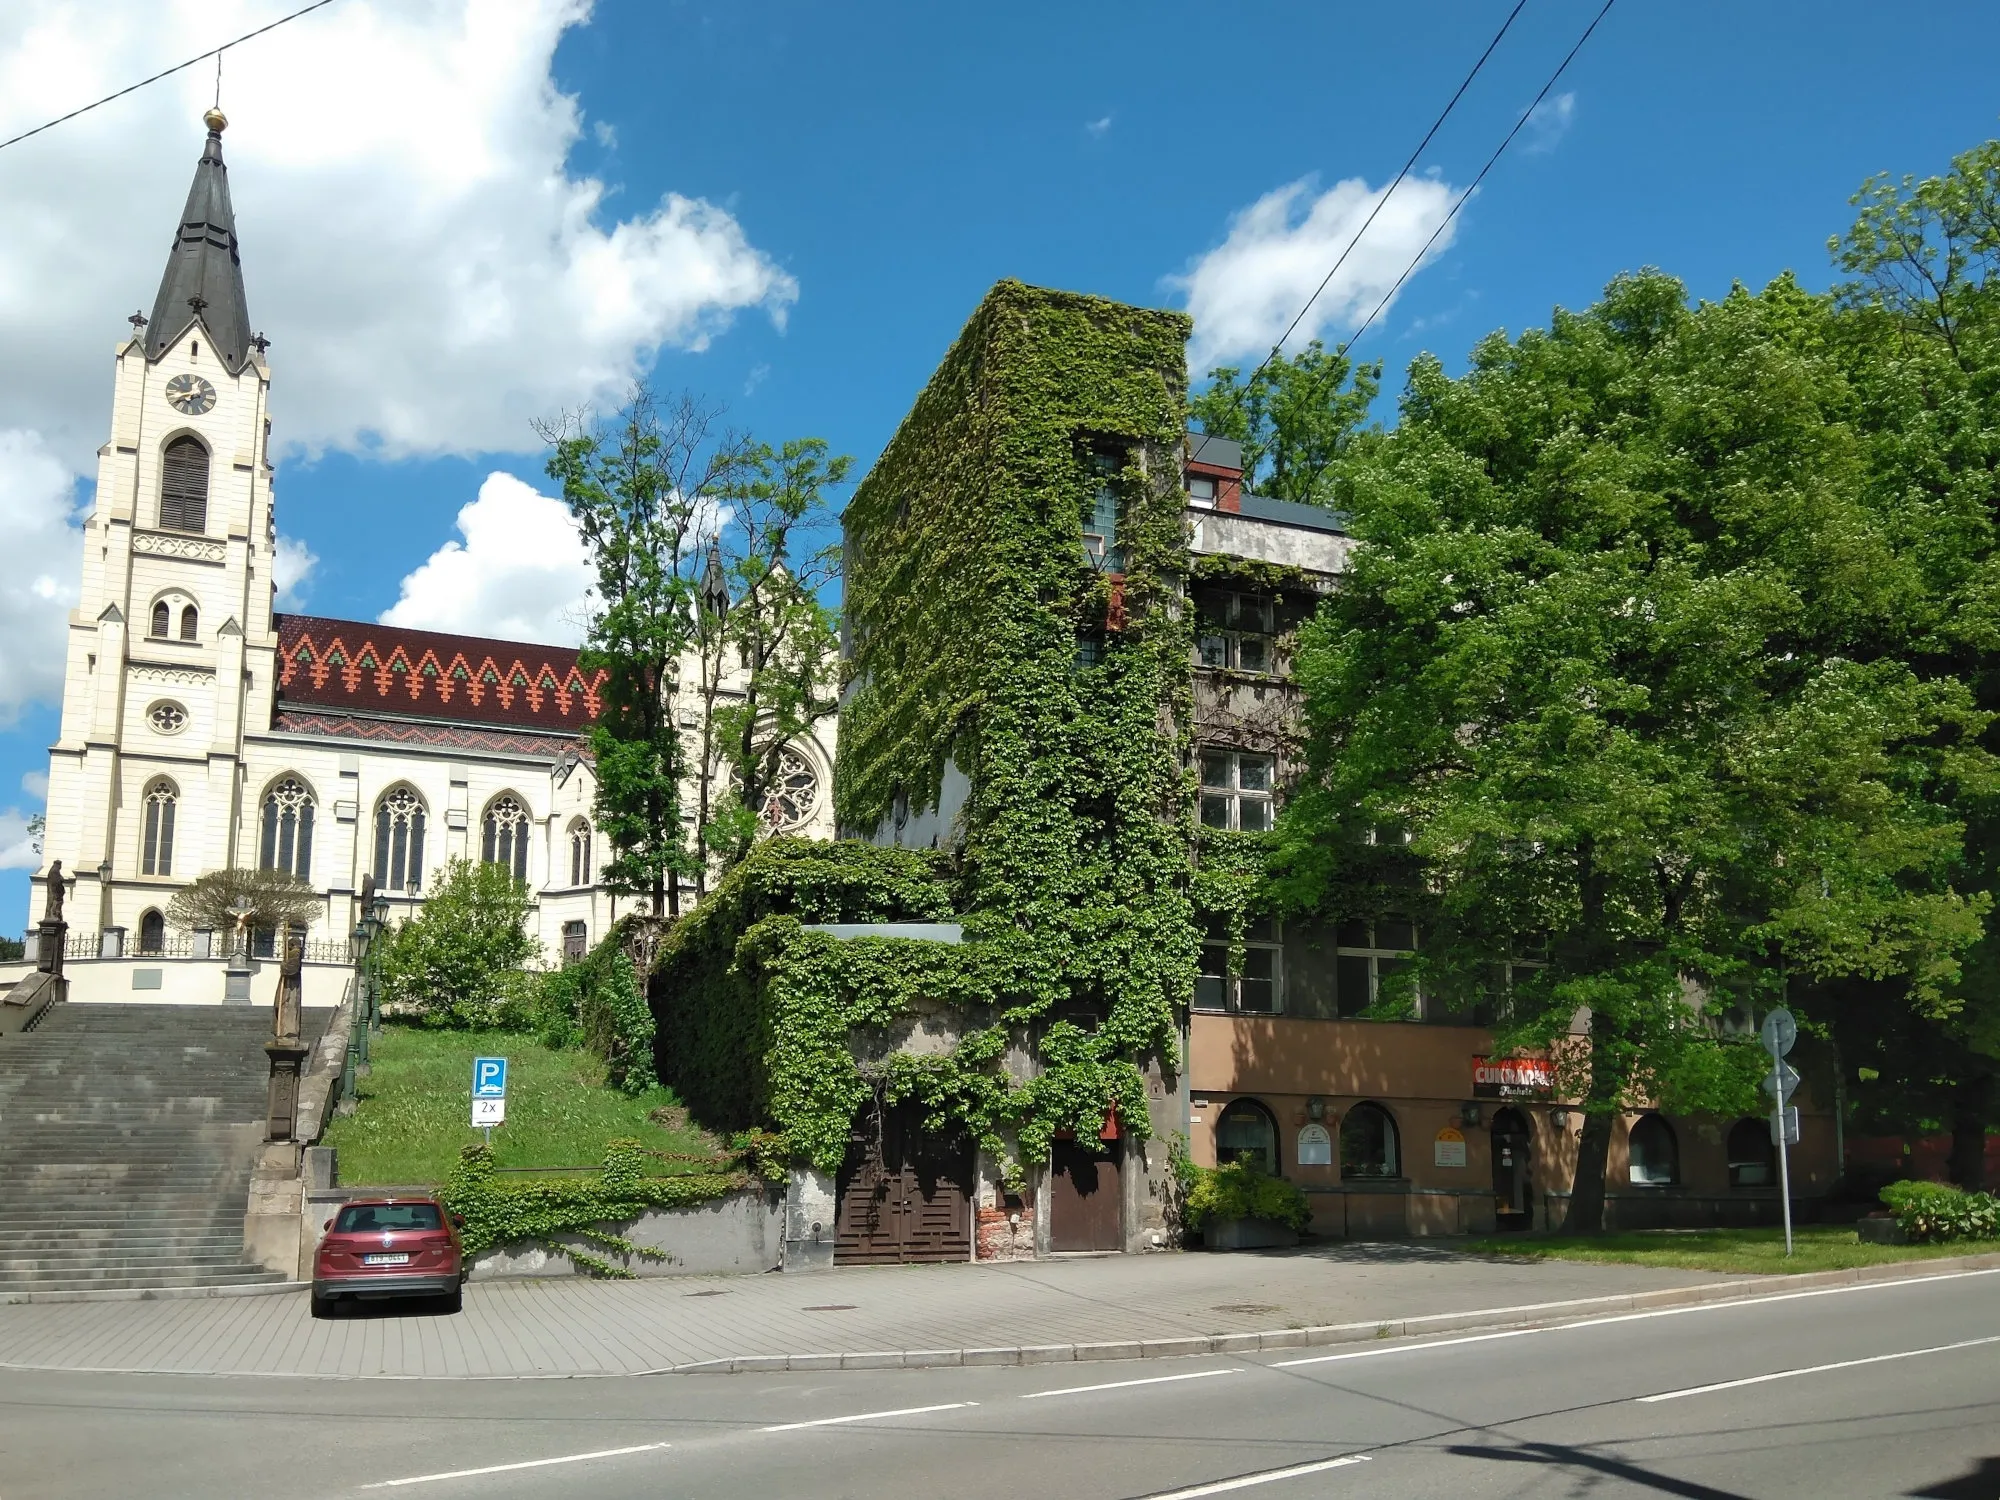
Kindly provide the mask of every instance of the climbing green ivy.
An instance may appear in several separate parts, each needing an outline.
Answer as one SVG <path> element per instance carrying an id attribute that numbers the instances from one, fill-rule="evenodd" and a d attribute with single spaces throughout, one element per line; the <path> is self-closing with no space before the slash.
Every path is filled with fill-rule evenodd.
<path id="1" fill-rule="evenodd" d="M 667 937 L 653 987 L 663 1073 L 707 1124 L 771 1124 L 801 1160 L 837 1167 L 855 1117 L 871 1097 L 918 1102 L 935 1130 L 965 1129 L 1016 1176 L 1062 1131 L 1094 1143 L 1110 1109 L 1133 1135 L 1149 1134 L 1144 1067 L 1177 1068 L 1177 1009 L 1191 998 L 1197 948 L 1189 890 L 1192 829 L 1192 621 L 1183 588 L 1188 568 L 1178 451 L 1185 420 L 1185 316 L 1003 282 L 985 299 L 848 506 L 845 599 L 849 645 L 834 806 L 845 831 L 936 846 L 917 853 L 841 843 L 822 856 L 768 844 Z M 947 917 L 964 923 L 963 946 L 875 938 L 842 942 L 799 923 Z M 902 1050 L 897 1029 L 943 1011 L 956 1044 L 944 1053 Z M 1108 506 L 1116 516 L 1098 556 L 1085 547 Z"/>
<path id="2" fill-rule="evenodd" d="M 604 1230 L 604 1224 L 632 1220 L 648 1210 L 685 1207 L 749 1188 L 753 1177 L 727 1157 L 717 1159 L 712 1170 L 668 1176 L 647 1173 L 656 1156 L 633 1140 L 609 1142 L 601 1176 L 501 1182 L 495 1175 L 491 1150 L 483 1145 L 466 1146 L 442 1189 L 441 1201 L 465 1220 L 459 1234 L 467 1257 L 501 1245 L 532 1243 L 564 1256 L 590 1274 L 617 1279 L 630 1277 L 630 1271 L 559 1239 L 566 1236 L 630 1258 L 665 1259 L 661 1253 Z"/>

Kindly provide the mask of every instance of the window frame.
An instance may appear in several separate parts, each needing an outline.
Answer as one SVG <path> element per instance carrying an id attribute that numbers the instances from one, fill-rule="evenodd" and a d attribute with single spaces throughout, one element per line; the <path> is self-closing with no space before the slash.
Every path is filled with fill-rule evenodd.
<path id="1" fill-rule="evenodd" d="M 1342 1182 L 1395 1182 L 1408 1180 L 1400 1147 L 1400 1125 L 1388 1107 L 1372 1100 L 1360 1100 L 1343 1112 L 1336 1138 L 1336 1154 Z M 1385 1148 L 1381 1155 L 1386 1158 L 1386 1170 L 1358 1170 L 1351 1166 L 1347 1149 L 1349 1129 L 1358 1119 L 1379 1118 L 1382 1123 L 1380 1140 Z"/>
<path id="2" fill-rule="evenodd" d="M 213 453 L 208 444 L 193 432 L 181 431 L 168 438 L 161 448 L 161 466 L 157 513 L 160 530 L 192 535 L 205 535 L 207 512 L 212 485 Z M 187 459 L 175 456 L 200 453 L 199 469 Z"/>
<path id="3" fill-rule="evenodd" d="M 1263 976 L 1228 972 L 1229 941 L 1226 933 L 1212 929 L 1200 939 L 1193 1008 L 1204 1013 L 1255 1016 L 1285 1015 L 1285 973 L 1282 922 L 1267 918 L 1262 923 L 1270 935 L 1253 936 L 1247 928 L 1244 943 L 1246 958 L 1250 953 L 1269 954 L 1271 999 L 1270 1008 L 1246 1008 L 1242 1002 L 1244 980 L 1259 982 Z M 1219 985 L 1220 1003 L 1203 1003 L 1204 985 Z M 1219 970 L 1210 966 L 1217 964 L 1216 954 L 1220 955 Z"/>
<path id="4" fill-rule="evenodd" d="M 1636 1118 L 1628 1128 L 1627 1145 L 1627 1185 L 1645 1191 L 1679 1186 L 1681 1182 L 1681 1163 L 1677 1133 L 1666 1119 L 1656 1111 L 1649 1111 Z M 1656 1132 L 1664 1138 L 1669 1156 L 1668 1175 L 1664 1177 L 1647 1176 L 1643 1178 L 1637 1175 L 1639 1153 L 1635 1148 L 1643 1130 L 1650 1137 Z"/>
<path id="5" fill-rule="evenodd" d="M 1197 748 L 1197 818 L 1201 827 L 1225 831 L 1269 832 L 1276 826 L 1278 762 L 1275 754 L 1245 750 L 1225 745 L 1204 745 Z M 1260 788 L 1242 786 L 1242 773 L 1245 762 L 1262 762 L 1267 774 L 1266 786 Z M 1220 757 L 1228 761 L 1228 785 L 1213 783 L 1208 779 L 1210 757 Z M 1244 829 L 1242 814 L 1245 803 L 1263 807 L 1264 821 L 1262 828 Z M 1210 822 L 1208 811 L 1211 803 L 1223 804 L 1227 809 L 1225 822 Z"/>
<path id="6" fill-rule="evenodd" d="M 1279 675 L 1277 648 L 1277 601 L 1272 596 L 1234 591 L 1218 591 L 1204 595 L 1196 635 L 1196 664 L 1205 670 L 1224 670 L 1265 677 Z M 1262 645 L 1263 666 L 1248 666 L 1243 663 L 1243 641 L 1254 640 Z"/>
<path id="7" fill-rule="evenodd" d="M 1776 1150 L 1770 1139 L 1771 1121 L 1764 1117 L 1741 1117 L 1732 1126 L 1725 1139 L 1725 1156 L 1730 1188 L 1735 1189 L 1757 1189 L 1772 1188 L 1778 1185 Z M 1746 1132 L 1759 1142 L 1759 1154 L 1753 1162 L 1735 1144 Z M 1746 1180 L 1741 1174 L 1746 1167 L 1758 1168 L 1764 1175 L 1759 1180 Z"/>
<path id="8" fill-rule="evenodd" d="M 568 829 L 570 849 L 570 886 L 575 890 L 594 884 L 593 830 L 589 820 L 580 816 L 572 819 Z"/>
<path id="9" fill-rule="evenodd" d="M 288 771 L 269 784 L 260 803 L 258 841 L 258 868 L 281 871 L 310 882 L 316 815 L 316 797 L 310 784 L 299 774 Z"/>
<path id="10" fill-rule="evenodd" d="M 511 791 L 505 791 L 490 799 L 481 817 L 481 862 L 506 867 L 516 880 L 527 881 L 528 846 L 535 819 L 525 800 Z M 501 813 L 509 814 L 503 824 Z"/>
<path id="11" fill-rule="evenodd" d="M 1222 1133 L 1232 1115 L 1260 1120 L 1269 1142 L 1269 1159 L 1267 1164 L 1260 1164 L 1259 1169 L 1271 1176 L 1280 1176 L 1283 1170 L 1282 1141 L 1274 1112 L 1260 1100 L 1250 1096 L 1239 1096 L 1232 1099 L 1217 1113 L 1212 1134 L 1218 1167 L 1243 1158 L 1238 1155 L 1224 1154 L 1239 1149 L 1225 1146 Z"/>
<path id="12" fill-rule="evenodd" d="M 427 803 L 414 787 L 399 782 L 386 790 L 376 801 L 375 844 L 371 865 L 379 890 L 419 896 L 428 822 Z M 392 807 L 399 797 L 408 799 L 406 804 Z"/>
<path id="13" fill-rule="evenodd" d="M 1337 1018 L 1345 1020 L 1364 1019 L 1379 1001 L 1385 962 L 1406 965 L 1413 960 L 1419 950 L 1419 934 L 1413 921 L 1386 919 L 1350 919 L 1365 929 L 1367 940 L 1364 944 L 1347 941 L 1342 932 L 1351 922 L 1336 922 L 1334 929 L 1334 953 L 1335 1011 Z M 1348 989 L 1347 976 L 1353 963 L 1365 963 L 1368 980 L 1367 1003 L 1350 1010 L 1345 999 Z M 1404 948 L 1382 943 L 1383 927 L 1391 920 L 1408 927 L 1412 946 Z M 1426 998 L 1420 987 L 1415 996 L 1415 1018 L 1422 1021 L 1426 1011 Z"/>
<path id="14" fill-rule="evenodd" d="M 143 803 L 140 869 L 143 876 L 171 879 L 179 792 L 175 784 L 165 778 L 157 778 L 148 783 L 143 795 Z"/>

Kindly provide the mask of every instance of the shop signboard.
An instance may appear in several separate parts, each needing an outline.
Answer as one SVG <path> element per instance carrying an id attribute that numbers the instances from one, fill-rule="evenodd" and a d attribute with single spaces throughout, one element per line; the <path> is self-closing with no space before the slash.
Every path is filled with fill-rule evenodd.
<path id="1" fill-rule="evenodd" d="M 1331 1135 L 1324 1125 L 1316 1123 L 1309 1123 L 1300 1129 L 1297 1139 L 1296 1159 L 1299 1166 L 1317 1165 L 1330 1166 L 1333 1160 Z"/>
<path id="2" fill-rule="evenodd" d="M 1551 1059 L 1533 1057 L 1499 1058 L 1475 1056 L 1473 1060 L 1473 1097 L 1499 1099 L 1536 1099 L 1549 1097 L 1555 1089 L 1555 1068 Z"/>
<path id="3" fill-rule="evenodd" d="M 1438 1131 L 1434 1139 L 1434 1166 L 1441 1168 L 1464 1168 L 1467 1164 L 1467 1149 L 1464 1135 L 1454 1127 L 1446 1126 Z"/>

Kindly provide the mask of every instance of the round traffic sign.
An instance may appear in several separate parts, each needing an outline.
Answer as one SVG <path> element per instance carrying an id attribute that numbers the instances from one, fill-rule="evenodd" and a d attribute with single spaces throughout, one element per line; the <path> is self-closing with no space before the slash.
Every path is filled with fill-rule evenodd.
<path id="1" fill-rule="evenodd" d="M 1761 1035 L 1765 1048 L 1781 1056 L 1789 1053 L 1795 1043 L 1797 1032 L 1795 1019 L 1787 1008 L 1779 1007 L 1768 1013 L 1762 1022 Z"/>

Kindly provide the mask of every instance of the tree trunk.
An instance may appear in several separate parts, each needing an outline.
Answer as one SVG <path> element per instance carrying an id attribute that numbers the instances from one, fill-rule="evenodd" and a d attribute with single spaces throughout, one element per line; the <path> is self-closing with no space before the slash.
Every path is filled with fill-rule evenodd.
<path id="1" fill-rule="evenodd" d="M 1968 1192 L 1985 1192 L 1986 1127 L 1992 1111 L 1993 1077 L 1981 1074 L 1960 1080 L 1954 1087 L 1951 1099 L 1950 1116 L 1952 1139 L 1948 1160 L 1948 1173 L 1952 1182 Z"/>
<path id="2" fill-rule="evenodd" d="M 1568 1208 L 1561 1230 L 1564 1235 L 1593 1235 L 1603 1232 L 1609 1144 L 1612 1130 L 1612 1115 L 1599 1113 L 1586 1114 L 1578 1145 L 1577 1161 Z"/>

